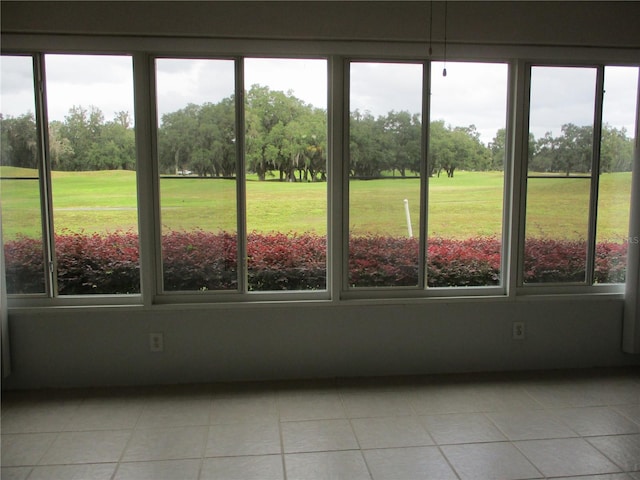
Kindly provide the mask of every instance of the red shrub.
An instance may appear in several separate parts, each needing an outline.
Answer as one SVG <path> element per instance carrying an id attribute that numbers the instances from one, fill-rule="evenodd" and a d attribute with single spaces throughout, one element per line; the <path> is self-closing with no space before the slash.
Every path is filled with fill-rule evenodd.
<path id="1" fill-rule="evenodd" d="M 43 293 L 45 290 L 45 271 L 43 246 L 41 240 L 22 236 L 19 236 L 14 240 L 9 241 L 4 244 L 5 264 L 6 284 L 7 292 L 13 294 L 24 294 Z"/>
<path id="2" fill-rule="evenodd" d="M 111 294 L 140 292 L 138 236 L 130 232 L 116 232 L 108 235 L 60 234 L 55 236 L 59 294 Z M 260 234 L 253 232 L 247 238 L 247 268 L 249 289 L 259 291 L 292 290 L 317 290 L 326 288 L 326 238 L 310 234 Z M 236 290 L 238 282 L 236 234 L 212 232 L 199 231 L 171 232 L 162 237 L 163 279 L 165 291 Z M 501 257 L 501 241 L 493 237 L 480 237 L 462 240 L 429 238 L 427 257 L 427 285 L 433 287 L 498 285 L 500 281 Z M 357 287 L 412 286 L 418 284 L 419 242 L 414 238 L 372 236 L 350 238 L 349 284 Z M 586 243 L 562 240 L 532 239 L 526 242 L 524 279 L 527 283 L 584 281 Z M 39 240 L 21 237 L 5 243 L 7 287 L 9 293 L 40 293 L 44 291 L 44 266 L 42 245 Z M 596 249 L 595 281 L 599 283 L 624 282 L 627 244 L 599 243 Z"/>
<path id="3" fill-rule="evenodd" d="M 123 294 L 140 292 L 139 258 L 138 235 L 131 232 L 117 232 L 104 235 L 95 234 L 87 235 L 78 233 L 60 234 L 55 234 L 55 246 L 58 275 L 58 290 L 61 295 L 70 294 Z"/>

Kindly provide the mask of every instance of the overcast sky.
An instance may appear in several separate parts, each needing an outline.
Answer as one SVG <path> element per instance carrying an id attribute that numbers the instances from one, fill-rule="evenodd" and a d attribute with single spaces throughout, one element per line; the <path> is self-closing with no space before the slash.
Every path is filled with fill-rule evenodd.
<path id="1" fill-rule="evenodd" d="M 476 125 L 484 142 L 490 142 L 498 129 L 505 127 L 507 86 L 507 65 L 447 62 L 447 77 L 442 76 L 443 63 L 435 62 L 432 67 L 431 120 L 441 119 L 453 126 Z M 49 119 L 62 121 L 72 105 L 95 106 L 101 109 L 108 121 L 118 111 L 133 111 L 132 62 L 131 57 L 46 55 Z M 558 135 L 561 124 L 570 122 L 580 125 L 592 124 L 595 80 L 595 71 L 591 69 L 534 67 L 532 75 L 531 128 L 537 138 L 549 130 Z M 234 83 L 234 65 L 230 60 L 192 60 L 158 59 L 157 64 L 157 89 L 159 114 L 175 111 L 189 103 L 217 102 L 233 93 Z M 393 64 L 355 63 L 351 67 L 350 108 L 378 116 L 401 109 L 420 114 L 422 70 L 419 64 Z M 325 60 L 295 60 L 245 59 L 245 84 L 247 88 L 254 84 L 268 85 L 273 90 L 289 91 L 308 104 L 327 109 L 327 65 Z M 606 67 L 604 120 L 612 126 L 627 128 L 629 134 L 633 134 L 638 68 Z M 14 116 L 33 109 L 31 65 L 29 57 L 2 57 L 1 85 L 2 93 L 0 112 Z"/>

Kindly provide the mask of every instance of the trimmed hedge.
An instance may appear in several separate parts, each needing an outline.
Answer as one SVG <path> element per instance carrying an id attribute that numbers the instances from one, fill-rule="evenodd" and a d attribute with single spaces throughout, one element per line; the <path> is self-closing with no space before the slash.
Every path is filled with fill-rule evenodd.
<path id="1" fill-rule="evenodd" d="M 132 232 L 117 232 L 106 235 L 60 234 L 55 237 L 58 268 L 58 286 L 60 294 L 124 294 L 140 292 L 138 237 Z M 250 233 L 247 244 L 247 264 L 249 289 L 261 291 L 326 289 L 326 238 L 314 235 L 274 233 L 270 234 Z M 162 237 L 165 291 L 233 290 L 237 288 L 237 247 L 235 234 L 194 231 L 190 232 L 172 232 Z M 493 237 L 480 237 L 461 240 L 429 238 L 427 261 L 427 282 L 430 287 L 498 285 L 500 278 L 500 240 Z M 410 286 L 418 283 L 419 244 L 416 239 L 380 236 L 353 237 L 350 242 L 349 283 L 358 287 Z M 526 283 L 584 281 L 586 243 L 573 241 L 541 239 L 527 240 L 524 265 Z M 43 255 L 41 242 L 35 239 L 20 237 L 5 244 L 7 287 L 9 293 L 37 293 L 43 291 Z M 599 243 L 596 249 L 595 279 L 597 283 L 624 282 L 627 244 Z"/>

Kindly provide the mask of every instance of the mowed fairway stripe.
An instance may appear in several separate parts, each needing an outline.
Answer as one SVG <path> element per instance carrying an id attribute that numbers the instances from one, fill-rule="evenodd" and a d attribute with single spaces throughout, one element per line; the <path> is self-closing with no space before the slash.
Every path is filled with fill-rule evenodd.
<path id="1" fill-rule="evenodd" d="M 68 172 L 52 172 L 55 228 L 59 232 L 89 232 L 137 231 L 135 171 Z M 429 178 L 429 210 L 428 227 L 430 235 L 461 239 L 476 236 L 500 236 L 502 229 L 503 177 L 501 172 L 471 172 L 459 171 L 453 179 L 445 176 Z M 327 212 L 327 182 L 293 183 L 274 181 L 259 182 L 251 178 L 247 183 L 247 231 L 263 232 L 310 232 L 320 235 L 326 234 Z M 181 178 L 177 179 L 160 179 L 162 231 L 195 229 L 235 231 L 237 227 L 235 180 Z M 352 233 L 403 236 L 407 234 L 403 199 L 409 198 L 410 213 L 415 233 L 419 216 L 419 180 L 415 178 L 397 179 L 350 180 L 350 225 Z M 536 186 L 530 191 L 528 217 L 530 224 L 543 227 L 531 234 L 556 238 L 574 238 L 575 232 L 584 232 L 585 215 L 575 215 L 582 205 L 586 209 L 588 202 L 588 189 L 580 187 L 577 180 L 569 180 L 569 185 L 560 187 L 561 183 Z M 600 201 L 598 215 L 598 240 L 622 241 L 627 235 L 631 173 L 602 174 L 600 178 Z M 30 236 L 40 236 L 37 181 L 13 181 L 4 179 L 2 183 L 3 222 L 5 238 L 14 238 L 18 233 Z M 34 171 L 2 166 L 2 177 L 21 176 L 38 178 Z"/>

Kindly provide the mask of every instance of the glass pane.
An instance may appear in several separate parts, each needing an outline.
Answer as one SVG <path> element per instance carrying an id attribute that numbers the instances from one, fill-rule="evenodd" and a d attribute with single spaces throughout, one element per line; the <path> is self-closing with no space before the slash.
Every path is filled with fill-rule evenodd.
<path id="1" fill-rule="evenodd" d="M 529 178 L 527 189 L 527 206 L 524 281 L 529 283 L 584 282 L 586 278 L 587 230 L 589 214 L 590 183 L 588 179 L 558 178 Z"/>
<path id="2" fill-rule="evenodd" d="M 524 270 L 524 283 L 584 282 L 586 278 L 586 264 L 589 212 L 596 72 L 595 68 L 549 67 L 533 67 L 531 73 L 529 150 Z"/>
<path id="3" fill-rule="evenodd" d="M 234 61 L 228 60 L 173 59 L 156 59 L 158 125 L 158 153 L 160 177 L 160 202 L 162 245 L 163 281 L 165 291 L 236 290 L 238 285 L 237 252 L 237 237 L 235 117 L 235 84 Z"/>
<path id="4" fill-rule="evenodd" d="M 348 279 L 350 287 L 373 287 L 418 286 L 419 244 L 422 97 L 423 69 L 422 64 L 368 63 L 351 63 L 350 71 L 349 206 L 349 266 Z"/>
<path id="5" fill-rule="evenodd" d="M 43 245 L 38 162 L 38 148 L 34 96 L 33 61 L 31 56 L 0 56 L 1 100 L 2 108 L 0 116 L 0 193 L 2 228 L 6 267 L 6 287 L 9 294 L 45 293 L 44 249 Z"/>
<path id="6" fill-rule="evenodd" d="M 136 175 L 135 138 L 133 120 L 133 77 L 131 56 L 45 55 L 49 124 L 49 135 L 58 289 L 59 295 L 96 294 L 130 294 L 140 292 Z"/>
<path id="7" fill-rule="evenodd" d="M 431 92 L 431 116 L 428 164 L 429 178 L 428 246 L 427 261 L 427 283 L 429 287 L 488 286 L 500 284 L 505 152 L 505 132 L 508 68 L 506 64 L 447 63 L 447 77 L 440 75 L 445 65 L 435 61 L 432 65 Z"/>
<path id="8" fill-rule="evenodd" d="M 327 66 L 325 60 L 295 59 L 261 59 L 251 58 L 245 60 L 246 118 L 246 200 L 248 289 L 254 291 L 295 290 L 326 290 L 327 172 Z"/>
<path id="9" fill-rule="evenodd" d="M 640 240 L 628 238 L 629 213 L 635 125 L 635 108 L 637 101 L 638 67 L 605 67 L 605 75 L 600 167 L 596 246 L 595 283 L 616 283 L 625 281 L 626 255 L 628 242 Z"/>

